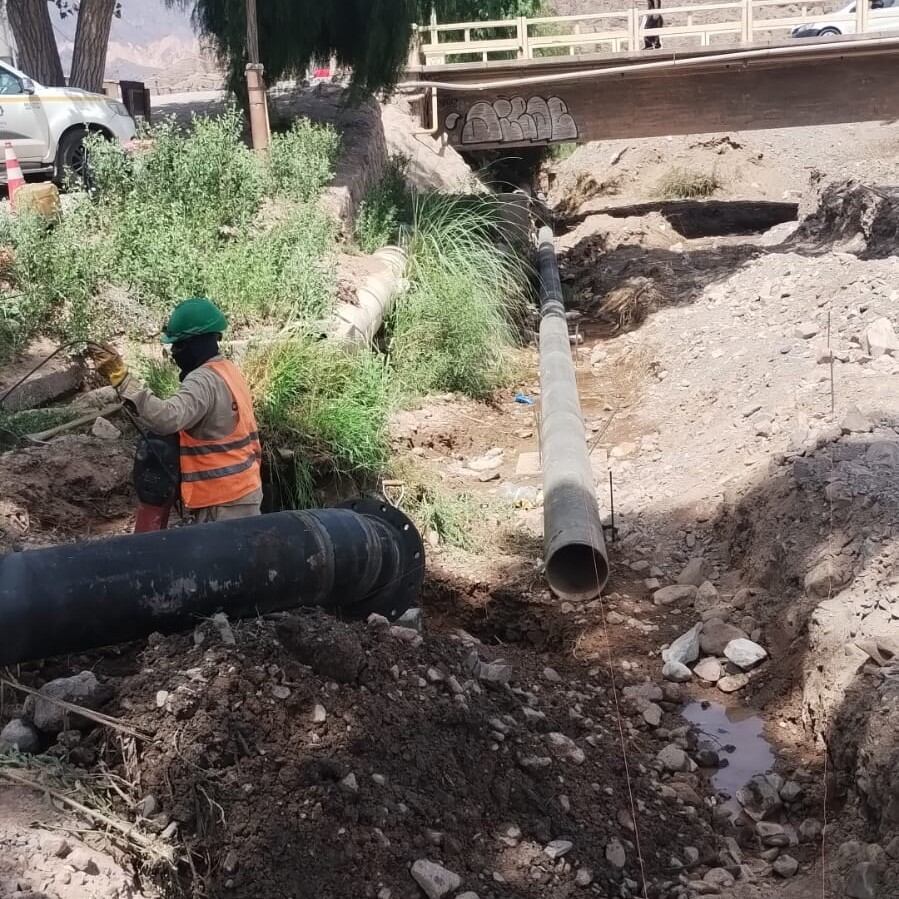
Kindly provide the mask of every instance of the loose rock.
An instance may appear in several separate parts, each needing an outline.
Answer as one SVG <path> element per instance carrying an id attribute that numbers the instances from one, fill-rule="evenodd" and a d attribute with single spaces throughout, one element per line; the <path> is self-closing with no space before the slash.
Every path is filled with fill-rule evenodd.
<path id="1" fill-rule="evenodd" d="M 727 888 L 731 886 L 735 883 L 735 879 L 731 873 L 724 868 L 713 868 L 704 875 L 703 881 L 718 888 Z"/>
<path id="2" fill-rule="evenodd" d="M 758 644 L 745 638 L 739 638 L 730 641 L 724 649 L 724 654 L 728 660 L 743 670 L 749 669 L 767 657 L 767 651 Z"/>
<path id="3" fill-rule="evenodd" d="M 659 589 L 653 593 L 653 603 L 656 605 L 670 605 L 676 602 L 683 601 L 693 601 L 697 593 L 697 587 L 690 585 L 672 585 Z"/>
<path id="4" fill-rule="evenodd" d="M 856 407 L 851 407 L 844 416 L 841 422 L 841 429 L 844 434 L 859 433 L 866 433 L 873 430 L 873 423 Z"/>
<path id="5" fill-rule="evenodd" d="M 676 683 L 683 683 L 689 681 L 692 677 L 692 672 L 687 666 L 679 662 L 673 661 L 669 661 L 664 664 L 662 671 L 663 677 L 667 680 Z"/>
<path id="6" fill-rule="evenodd" d="M 38 752 L 40 745 L 40 736 L 35 727 L 22 719 L 14 718 L 0 732 L 0 747 L 14 749 L 22 753 L 31 754 Z"/>
<path id="7" fill-rule="evenodd" d="M 51 699 L 61 700 L 95 710 L 110 696 L 109 691 L 100 684 L 93 672 L 83 671 L 74 676 L 52 680 L 41 688 L 34 704 L 33 718 L 34 724 L 39 730 L 49 734 L 55 734 L 69 726 L 87 726 L 87 719 L 67 710 Z"/>
<path id="8" fill-rule="evenodd" d="M 797 860 L 791 856 L 786 854 L 782 854 L 773 862 L 773 869 L 778 875 L 784 878 L 788 878 L 793 876 L 798 872 L 799 864 Z"/>
<path id="9" fill-rule="evenodd" d="M 613 839 L 606 845 L 605 852 L 606 860 L 614 867 L 620 869 L 624 867 L 626 863 L 626 852 L 622 843 L 617 839 Z"/>
<path id="10" fill-rule="evenodd" d="M 896 355 L 899 351 L 899 338 L 896 334 L 891 321 L 885 317 L 881 317 L 872 322 L 865 330 L 861 340 L 863 350 L 869 355 L 875 358 L 884 355 Z"/>
<path id="11" fill-rule="evenodd" d="M 544 854 L 554 860 L 563 857 L 573 848 L 573 844 L 570 840 L 558 839 L 551 842 L 544 847 Z"/>
<path id="12" fill-rule="evenodd" d="M 662 709 L 657 705 L 653 703 L 649 703 L 643 710 L 642 715 L 647 724 L 653 727 L 657 727 L 661 724 L 662 716 Z"/>
<path id="13" fill-rule="evenodd" d="M 773 822 L 765 821 L 759 821 L 756 825 L 756 831 L 763 845 L 770 847 L 785 847 L 789 845 L 789 837 L 782 825 Z"/>
<path id="14" fill-rule="evenodd" d="M 673 744 L 669 744 L 660 751 L 657 756 L 658 761 L 664 770 L 672 772 L 682 772 L 690 770 L 691 766 L 690 760 L 686 753 L 681 749 Z"/>
<path id="15" fill-rule="evenodd" d="M 105 418 L 98 416 L 93 425 L 91 431 L 92 435 L 98 438 L 111 440 L 118 439 L 122 436 L 121 430 Z"/>
<path id="16" fill-rule="evenodd" d="M 87 850 L 79 847 L 72 851 L 67 857 L 66 862 L 76 870 L 91 876 L 99 874 L 99 870 L 93 858 Z"/>
<path id="17" fill-rule="evenodd" d="M 801 839 L 806 842 L 818 840 L 823 832 L 823 826 L 822 822 L 816 819 L 809 818 L 802 821 L 799 827 L 799 834 Z"/>
<path id="18" fill-rule="evenodd" d="M 731 641 L 739 639 L 746 639 L 747 635 L 741 629 L 718 618 L 712 618 L 703 622 L 700 638 L 700 647 L 702 652 L 707 655 L 720 656 Z"/>
<path id="19" fill-rule="evenodd" d="M 461 884 L 461 877 L 457 874 L 436 863 L 421 858 L 413 864 L 411 870 L 412 876 L 429 899 L 440 899 L 458 888 Z"/>
<path id="20" fill-rule="evenodd" d="M 586 757 L 584 751 L 571 739 L 562 733 L 554 732 L 546 735 L 546 741 L 555 756 L 564 760 L 567 760 L 579 765 L 583 763 Z"/>
<path id="21" fill-rule="evenodd" d="M 705 560 L 701 557 L 695 557 L 689 560 L 687 564 L 676 579 L 678 585 L 691 585 L 698 588 L 706 581 L 707 567 Z"/>
<path id="22" fill-rule="evenodd" d="M 852 899 L 881 899 L 879 889 L 881 877 L 880 866 L 874 862 L 867 861 L 857 865 L 850 873 L 846 883 L 846 896 Z"/>
<path id="23" fill-rule="evenodd" d="M 662 657 L 665 662 L 676 662 L 685 665 L 698 659 L 700 650 L 700 635 L 703 625 L 699 623 L 676 639 L 668 648 L 662 651 Z"/>
<path id="24" fill-rule="evenodd" d="M 693 673 L 702 680 L 709 683 L 716 683 L 721 678 L 723 673 L 721 665 L 716 658 L 707 658 L 700 661 L 693 669 Z"/>
<path id="25" fill-rule="evenodd" d="M 725 693 L 732 693 L 738 691 L 748 685 L 749 681 L 749 676 L 744 673 L 732 675 L 728 675 L 717 681 L 717 688 Z"/>

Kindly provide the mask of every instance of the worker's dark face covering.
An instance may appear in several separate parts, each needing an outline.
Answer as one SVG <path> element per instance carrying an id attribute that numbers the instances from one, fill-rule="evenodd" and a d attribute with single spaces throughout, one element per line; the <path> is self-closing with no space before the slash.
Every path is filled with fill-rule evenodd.
<path id="1" fill-rule="evenodd" d="M 183 381 L 188 374 L 219 354 L 219 334 L 202 334 L 174 343 L 171 350 L 173 359 L 180 370 L 180 380 Z"/>

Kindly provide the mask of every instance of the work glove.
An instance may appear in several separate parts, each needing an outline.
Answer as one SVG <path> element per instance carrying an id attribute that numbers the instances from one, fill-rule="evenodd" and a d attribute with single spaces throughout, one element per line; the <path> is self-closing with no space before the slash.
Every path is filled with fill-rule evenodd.
<path id="1" fill-rule="evenodd" d="M 87 351 L 88 356 L 92 359 L 99 374 L 103 376 L 115 389 L 121 386 L 128 376 L 128 369 L 121 355 L 112 347 L 108 345 L 89 345 Z"/>

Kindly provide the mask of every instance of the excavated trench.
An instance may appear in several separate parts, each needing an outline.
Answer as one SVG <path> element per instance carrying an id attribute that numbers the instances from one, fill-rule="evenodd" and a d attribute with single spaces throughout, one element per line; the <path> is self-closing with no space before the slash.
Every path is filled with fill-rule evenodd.
<path id="1" fill-rule="evenodd" d="M 614 218 L 636 218 L 655 213 L 660 214 L 680 236 L 686 239 L 735 235 L 750 235 L 762 233 L 777 225 L 798 220 L 799 203 L 766 201 L 722 200 L 707 199 L 660 201 L 622 205 L 618 204 L 591 208 L 589 212 L 563 218 L 563 227 L 570 230 L 592 215 L 607 215 Z"/>

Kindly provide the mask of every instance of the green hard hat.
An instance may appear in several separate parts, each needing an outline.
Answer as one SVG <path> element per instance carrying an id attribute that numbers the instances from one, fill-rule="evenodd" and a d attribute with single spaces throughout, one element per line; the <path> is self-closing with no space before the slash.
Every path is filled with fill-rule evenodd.
<path id="1" fill-rule="evenodd" d="M 183 301 L 173 310 L 163 330 L 162 342 L 169 344 L 178 342 L 194 336 L 212 333 L 224 333 L 228 324 L 227 319 L 220 309 L 206 297 L 195 297 Z"/>

